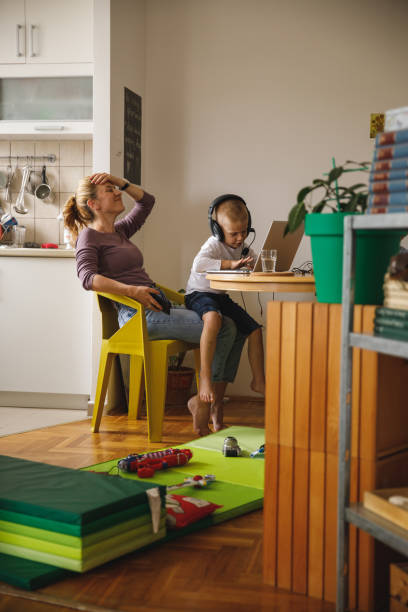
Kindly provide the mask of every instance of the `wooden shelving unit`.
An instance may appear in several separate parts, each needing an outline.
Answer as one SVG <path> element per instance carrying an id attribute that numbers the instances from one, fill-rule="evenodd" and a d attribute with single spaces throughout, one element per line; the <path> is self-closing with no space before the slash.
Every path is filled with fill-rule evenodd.
<path id="1" fill-rule="evenodd" d="M 370 334 L 353 333 L 354 296 L 355 230 L 396 229 L 408 228 L 408 213 L 400 214 L 368 215 L 349 216 L 345 218 L 343 269 L 343 297 L 342 320 L 340 393 L 339 448 L 338 477 L 338 516 L 337 539 L 337 587 L 336 612 L 345 612 L 348 604 L 348 565 L 349 543 L 349 523 L 354 525 L 395 550 L 408 556 L 408 532 L 364 508 L 362 504 L 350 505 L 350 492 L 351 424 L 353 347 L 374 351 L 396 357 L 408 358 L 408 343 L 374 336 Z"/>

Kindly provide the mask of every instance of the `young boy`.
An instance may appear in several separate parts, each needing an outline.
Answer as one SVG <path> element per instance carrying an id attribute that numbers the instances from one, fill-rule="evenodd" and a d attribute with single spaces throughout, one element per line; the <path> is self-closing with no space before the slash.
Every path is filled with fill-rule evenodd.
<path id="1" fill-rule="evenodd" d="M 245 203 L 240 197 L 227 194 L 216 199 L 210 208 L 210 216 L 213 210 L 215 214 L 215 223 L 210 220 L 210 224 L 213 234 L 203 245 L 194 260 L 187 285 L 185 302 L 186 306 L 199 314 L 204 324 L 200 342 L 200 354 L 201 362 L 199 396 L 201 401 L 214 403 L 216 396 L 211 378 L 211 366 L 214 354 L 217 334 L 221 325 L 222 315 L 230 317 L 235 323 L 238 330 L 248 338 L 248 354 L 252 375 L 251 389 L 264 395 L 265 390 L 264 356 L 261 326 L 242 308 L 229 297 L 225 291 L 210 288 L 210 283 L 206 278 L 206 269 L 236 269 L 252 265 L 255 259 L 255 254 L 252 249 L 245 248 L 244 242 L 250 227 L 250 216 Z M 222 414 L 216 420 L 216 429 L 222 428 Z"/>

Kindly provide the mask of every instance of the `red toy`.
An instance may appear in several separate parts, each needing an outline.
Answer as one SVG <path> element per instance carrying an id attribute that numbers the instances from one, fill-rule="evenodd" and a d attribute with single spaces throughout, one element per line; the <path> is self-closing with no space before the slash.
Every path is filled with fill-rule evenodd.
<path id="1" fill-rule="evenodd" d="M 168 449 L 165 451 L 161 451 L 137 455 L 130 455 L 126 458 L 118 461 L 118 468 L 128 472 L 136 472 L 140 478 L 148 478 L 154 476 L 155 471 L 187 464 L 193 455 L 190 449 Z"/>

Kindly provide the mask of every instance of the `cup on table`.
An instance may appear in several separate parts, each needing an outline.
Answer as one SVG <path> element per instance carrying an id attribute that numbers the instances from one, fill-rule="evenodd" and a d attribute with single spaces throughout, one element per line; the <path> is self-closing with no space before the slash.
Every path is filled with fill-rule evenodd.
<path id="1" fill-rule="evenodd" d="M 275 249 L 262 249 L 261 252 L 261 256 L 262 272 L 276 272 L 277 250 Z"/>
<path id="2" fill-rule="evenodd" d="M 12 246 L 15 248 L 19 248 L 23 247 L 25 241 L 26 229 L 24 226 L 16 225 L 12 227 Z"/>

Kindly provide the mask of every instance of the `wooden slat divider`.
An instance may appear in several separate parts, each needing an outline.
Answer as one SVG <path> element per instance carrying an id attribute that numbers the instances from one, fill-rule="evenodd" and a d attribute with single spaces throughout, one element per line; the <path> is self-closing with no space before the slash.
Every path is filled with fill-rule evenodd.
<path id="1" fill-rule="evenodd" d="M 277 525 L 278 532 L 277 545 L 277 586 L 281 588 L 290 590 L 292 587 L 292 554 L 293 520 L 293 477 L 294 455 L 294 449 L 280 444 L 279 449 L 279 476 L 278 480 Z"/>
<path id="2" fill-rule="evenodd" d="M 309 540 L 308 533 L 309 511 L 309 468 L 310 454 L 306 449 L 300 448 L 295 448 L 294 453 L 295 460 L 294 469 L 293 515 L 293 573 L 292 588 L 295 593 L 307 594 L 308 561 L 308 550 Z"/>
<path id="3" fill-rule="evenodd" d="M 312 363 L 311 368 L 311 404 L 310 437 L 310 450 L 324 452 L 325 451 L 326 423 L 326 396 L 327 374 L 328 326 L 328 320 L 329 304 L 314 304 L 313 313 Z"/>
<path id="4" fill-rule="evenodd" d="M 285 409 L 280 411 L 279 420 L 279 444 L 284 446 L 293 447 L 294 441 L 294 419 L 295 389 L 294 380 L 296 376 L 296 320 L 297 312 L 296 303 L 292 302 L 287 302 L 282 305 L 281 357 L 280 376 L 280 404 Z"/>
<path id="5" fill-rule="evenodd" d="M 281 352 L 281 334 L 282 302 L 274 301 L 268 303 L 267 314 L 266 357 L 266 382 L 265 405 L 265 439 L 268 444 L 273 444 L 277 445 L 279 441 L 280 390 Z"/>
<path id="6" fill-rule="evenodd" d="M 308 561 L 308 595 L 322 599 L 324 586 L 323 582 L 324 578 L 324 529 L 325 491 L 325 456 L 324 452 L 310 451 L 310 484 L 309 507 L 309 538 Z"/>
<path id="7" fill-rule="evenodd" d="M 327 371 L 326 412 L 326 453 L 338 454 L 338 436 L 339 414 L 340 371 L 341 345 L 341 330 L 342 312 L 341 305 L 337 304 L 330 305 L 329 314 L 328 337 Z"/>
<path id="8" fill-rule="evenodd" d="M 298 332 L 296 336 L 296 362 L 295 385 L 295 421 L 294 442 L 295 448 L 310 449 L 310 420 L 311 400 L 310 396 L 311 382 L 309 374 L 311 368 L 312 352 L 313 314 L 313 303 L 297 303 L 297 328 Z"/>

